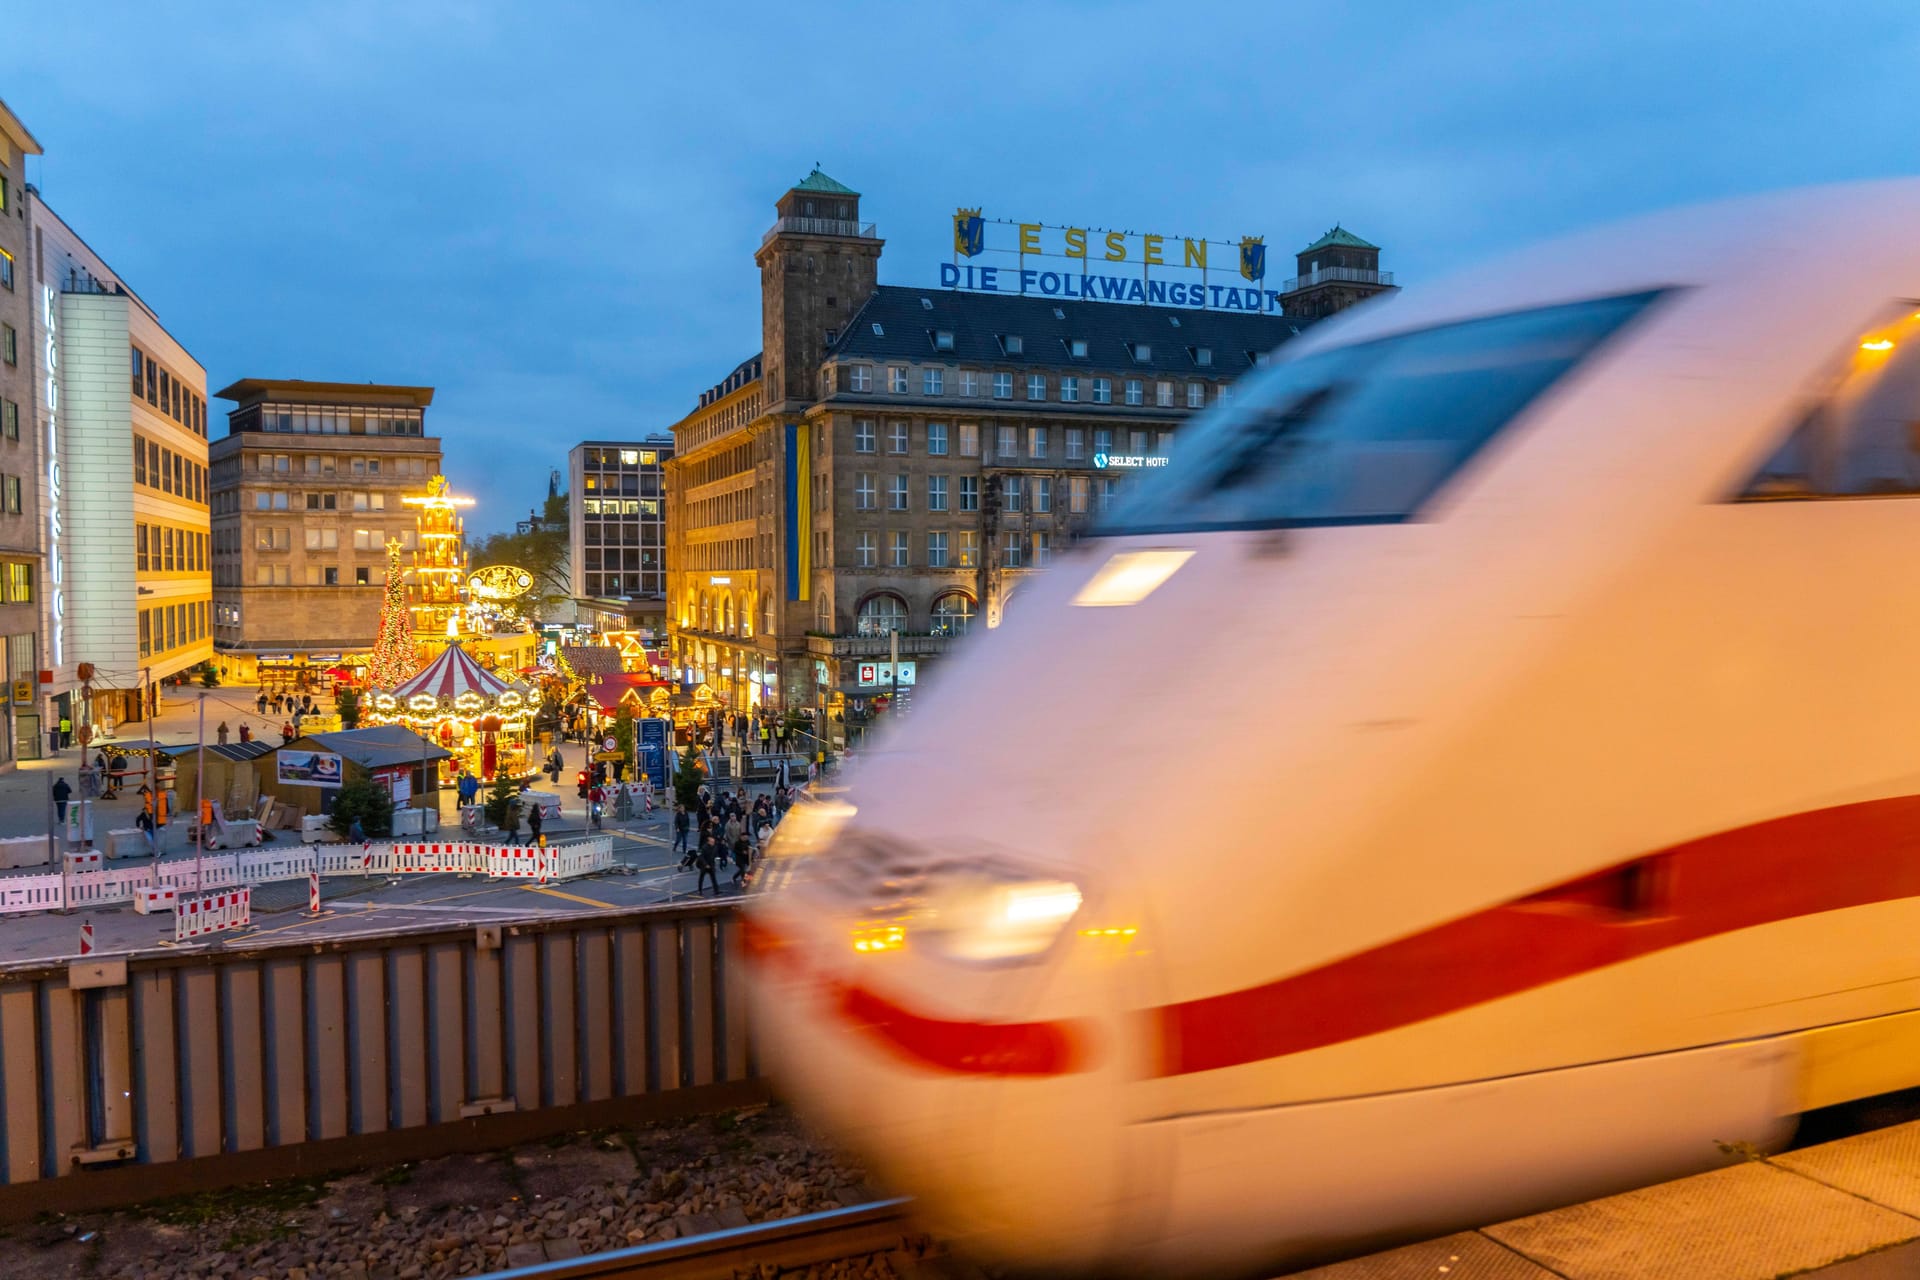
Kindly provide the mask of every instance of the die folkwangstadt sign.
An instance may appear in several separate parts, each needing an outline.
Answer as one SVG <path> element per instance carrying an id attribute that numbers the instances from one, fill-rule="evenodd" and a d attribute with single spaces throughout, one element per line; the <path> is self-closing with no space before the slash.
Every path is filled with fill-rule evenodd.
<path id="1" fill-rule="evenodd" d="M 1266 288 L 1266 247 L 1262 238 L 1249 236 L 1233 242 L 984 218 L 980 209 L 960 208 L 953 216 L 953 260 L 939 265 L 942 288 L 1280 315 L 1280 292 Z"/>

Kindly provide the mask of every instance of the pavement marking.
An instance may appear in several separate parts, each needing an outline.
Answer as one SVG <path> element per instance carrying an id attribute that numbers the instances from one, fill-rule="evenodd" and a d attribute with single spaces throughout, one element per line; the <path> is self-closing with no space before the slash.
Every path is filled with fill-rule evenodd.
<path id="1" fill-rule="evenodd" d="M 526 891 L 538 893 L 587 905 L 608 909 L 617 909 L 616 905 L 555 889 L 531 885 L 525 887 Z"/>

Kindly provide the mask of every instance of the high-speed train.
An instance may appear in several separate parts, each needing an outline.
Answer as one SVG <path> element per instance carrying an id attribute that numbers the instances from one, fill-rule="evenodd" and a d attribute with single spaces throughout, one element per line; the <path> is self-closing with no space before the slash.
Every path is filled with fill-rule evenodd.
<path id="1" fill-rule="evenodd" d="M 1317 325 L 1183 431 L 1171 465 L 1142 483 L 1076 555 L 1028 587 L 1000 628 L 970 640 L 844 794 L 796 811 L 773 850 L 783 887 L 756 898 L 744 926 L 756 1030 L 789 1098 L 956 1240 L 989 1256 L 1070 1271 L 1199 1275 L 1303 1263 L 1639 1186 L 1783 1144 L 1806 1111 L 1920 1084 L 1920 181 L 1799 192 L 1666 213 L 1537 247 Z"/>

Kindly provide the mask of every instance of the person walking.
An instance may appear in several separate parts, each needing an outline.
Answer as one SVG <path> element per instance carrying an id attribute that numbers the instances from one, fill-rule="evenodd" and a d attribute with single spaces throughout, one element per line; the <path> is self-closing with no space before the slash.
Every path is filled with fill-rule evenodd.
<path id="1" fill-rule="evenodd" d="M 52 790 L 52 795 L 55 802 L 58 822 L 64 823 L 68 806 L 72 792 L 72 787 L 65 777 L 59 777 L 53 785 Z"/>
<path id="2" fill-rule="evenodd" d="M 732 878 L 732 884 L 736 889 L 743 888 L 746 882 L 752 856 L 750 843 L 744 835 L 733 847 L 734 874 Z"/>
<path id="3" fill-rule="evenodd" d="M 719 895 L 717 872 L 720 859 L 720 851 L 715 841 L 709 836 L 699 847 L 696 853 L 695 860 L 698 875 L 696 885 L 696 894 L 702 894 L 708 881 L 712 882 L 714 894 Z"/>
<path id="4" fill-rule="evenodd" d="M 252 731 L 248 722 L 243 721 L 239 731 L 239 741 L 242 743 L 250 743 L 253 739 Z"/>
<path id="5" fill-rule="evenodd" d="M 60 739 L 59 746 L 64 749 L 71 745 L 72 733 L 72 722 L 69 716 L 64 715 L 59 719 L 58 730 Z"/>
<path id="6" fill-rule="evenodd" d="M 292 741 L 295 735 L 294 725 L 291 721 L 283 722 L 281 730 L 282 739 L 284 744 Z"/>
<path id="7" fill-rule="evenodd" d="M 673 821 L 674 837 L 673 852 L 683 855 L 683 869 L 685 864 L 684 856 L 687 850 L 691 826 L 690 812 L 686 807 L 676 806 Z"/>
<path id="8" fill-rule="evenodd" d="M 351 819 L 346 839 L 350 843 L 363 845 L 367 843 L 360 816 L 356 815 Z"/>
<path id="9" fill-rule="evenodd" d="M 223 746 L 228 744 L 230 730 L 228 724 L 223 720 L 217 727 L 216 732 L 218 746 L 219 745 Z"/>
<path id="10" fill-rule="evenodd" d="M 256 700 L 257 713 L 263 717 L 266 715 L 268 704 L 268 694 L 263 690 L 259 695 Z"/>
<path id="11" fill-rule="evenodd" d="M 543 807 L 537 802 L 529 805 L 528 822 L 528 845 L 543 846 L 542 833 L 544 822 Z"/>
<path id="12" fill-rule="evenodd" d="M 509 845 L 519 845 L 520 801 L 516 798 L 509 802 L 502 822 L 503 842 Z"/>

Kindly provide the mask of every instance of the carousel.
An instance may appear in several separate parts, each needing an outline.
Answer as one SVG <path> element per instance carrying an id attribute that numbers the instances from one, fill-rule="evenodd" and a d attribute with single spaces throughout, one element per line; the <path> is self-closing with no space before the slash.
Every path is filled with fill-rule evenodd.
<path id="1" fill-rule="evenodd" d="M 367 699 L 368 722 L 402 724 L 453 753 L 454 762 L 487 782 L 500 775 L 516 778 L 532 775 L 535 766 L 529 755 L 530 725 L 540 697 L 486 670 L 456 642 L 449 643 L 427 667 L 389 690 L 374 690 Z"/>

